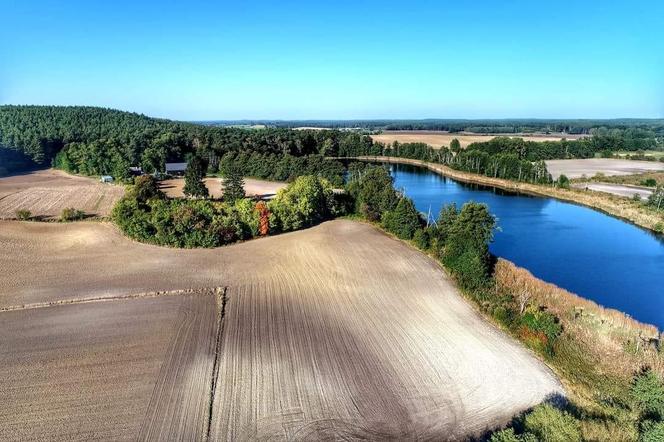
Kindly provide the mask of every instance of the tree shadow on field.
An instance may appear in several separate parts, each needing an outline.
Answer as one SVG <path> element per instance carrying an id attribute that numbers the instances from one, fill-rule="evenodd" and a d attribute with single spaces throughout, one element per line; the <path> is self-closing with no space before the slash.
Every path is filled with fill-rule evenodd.
<path id="1" fill-rule="evenodd" d="M 490 440 L 493 433 L 500 430 L 502 428 L 513 427 L 517 433 L 524 432 L 523 421 L 525 416 L 534 410 L 535 407 L 531 407 L 515 415 L 509 423 L 502 427 L 487 428 L 478 438 L 470 438 L 467 440 L 474 442 L 486 442 Z M 580 415 L 576 413 L 580 410 L 563 395 L 559 393 L 553 393 L 546 396 L 544 400 L 539 405 L 544 404 L 548 404 L 554 407 L 568 412 L 578 419 Z"/>

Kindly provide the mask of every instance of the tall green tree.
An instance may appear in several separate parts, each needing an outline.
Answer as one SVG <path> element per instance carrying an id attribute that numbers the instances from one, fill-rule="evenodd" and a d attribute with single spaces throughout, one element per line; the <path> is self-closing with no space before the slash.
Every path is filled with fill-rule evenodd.
<path id="1" fill-rule="evenodd" d="M 461 151 L 461 146 L 459 140 L 456 138 L 455 138 L 451 140 L 450 145 L 450 150 L 453 152 L 457 153 Z"/>
<path id="2" fill-rule="evenodd" d="M 490 272 L 490 263 L 489 244 L 493 237 L 493 231 L 495 227 L 495 219 L 485 204 L 470 202 L 464 205 L 449 230 L 443 255 L 443 261 L 457 276 L 464 287 L 474 289 L 481 287 L 487 282 Z"/>
<path id="3" fill-rule="evenodd" d="M 157 181 L 152 175 L 143 175 L 136 178 L 134 185 L 129 193 L 130 197 L 134 198 L 141 204 L 145 203 L 151 199 L 164 199 L 165 195 L 159 188 Z"/>
<path id="4" fill-rule="evenodd" d="M 232 165 L 223 180 L 223 199 L 233 204 L 236 201 L 245 197 L 244 181 L 242 173 L 238 166 Z"/>
<path id="5" fill-rule="evenodd" d="M 359 181 L 359 190 L 358 195 L 356 195 L 358 207 L 361 214 L 371 221 L 376 221 L 380 220 L 382 213 L 394 209 L 398 202 L 398 197 L 393 187 L 393 180 L 388 171 L 383 167 L 371 167 L 365 169 Z"/>
<path id="6" fill-rule="evenodd" d="M 412 239 L 416 231 L 422 227 L 422 221 L 420 215 L 411 199 L 406 197 L 401 197 L 394 210 L 383 213 L 383 224 L 386 229 L 402 239 Z"/>
<path id="7" fill-rule="evenodd" d="M 269 202 L 270 215 L 270 227 L 274 226 L 277 230 L 286 231 L 296 230 L 310 226 L 325 219 L 330 216 L 330 208 L 328 204 L 331 199 L 332 187 L 326 180 L 311 176 L 301 176 L 285 188 L 279 191 L 274 199 Z"/>
<path id="8" fill-rule="evenodd" d="M 185 185 L 183 191 L 186 196 L 197 198 L 207 198 L 209 194 L 208 190 L 203 181 L 207 167 L 204 160 L 198 156 L 193 156 L 188 163 L 185 173 Z"/>

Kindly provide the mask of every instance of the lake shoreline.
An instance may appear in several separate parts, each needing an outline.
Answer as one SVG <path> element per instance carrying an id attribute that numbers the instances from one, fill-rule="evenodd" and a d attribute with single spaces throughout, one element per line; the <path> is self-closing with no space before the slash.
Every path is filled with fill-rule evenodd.
<path id="1" fill-rule="evenodd" d="M 621 197 L 609 195 L 603 195 L 596 192 L 590 193 L 582 190 L 570 189 L 563 189 L 535 184 L 514 181 L 480 175 L 456 170 L 444 165 L 420 160 L 396 157 L 374 156 L 359 156 L 353 157 L 333 158 L 341 160 L 354 160 L 378 162 L 394 164 L 404 164 L 422 167 L 439 174 L 462 182 L 489 186 L 516 193 L 550 197 L 555 199 L 588 207 L 646 229 L 656 234 L 664 234 L 664 216 L 649 212 L 635 206 L 632 201 Z"/>

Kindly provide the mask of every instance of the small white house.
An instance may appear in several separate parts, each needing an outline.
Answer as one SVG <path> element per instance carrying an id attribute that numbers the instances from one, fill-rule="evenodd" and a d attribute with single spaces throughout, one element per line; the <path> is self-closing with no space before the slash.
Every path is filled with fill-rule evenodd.
<path id="1" fill-rule="evenodd" d="M 112 176 L 108 175 L 103 175 L 102 177 L 101 175 L 100 181 L 103 183 L 112 183 L 114 180 Z"/>

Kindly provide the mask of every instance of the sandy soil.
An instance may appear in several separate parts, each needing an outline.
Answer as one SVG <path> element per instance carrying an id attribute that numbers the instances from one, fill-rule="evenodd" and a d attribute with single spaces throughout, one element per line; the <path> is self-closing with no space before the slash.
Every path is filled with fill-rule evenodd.
<path id="1" fill-rule="evenodd" d="M 585 175 L 589 178 L 600 172 L 607 176 L 620 175 L 627 175 L 647 172 L 652 171 L 660 171 L 664 170 L 664 163 L 658 162 L 612 159 L 595 158 L 591 159 L 551 160 L 546 161 L 547 168 L 555 179 L 562 174 L 570 178 L 580 178 Z"/>
<path id="2" fill-rule="evenodd" d="M 511 416 L 563 390 L 550 371 L 517 343 L 483 320 L 463 298 L 433 260 L 367 225 L 339 219 L 305 230 L 212 250 L 175 250 L 140 244 L 125 239 L 108 223 L 45 224 L 10 222 L 0 223 L 0 269 L 0 306 L 7 308 L 29 304 L 168 289 L 228 286 L 214 398 L 211 435 L 214 440 L 356 438 L 454 439 L 508 422 Z M 28 352 L 29 343 L 15 342 L 8 347 Z M 0 316 L 24 314 L 20 312 L 0 312 Z"/>
<path id="3" fill-rule="evenodd" d="M 370 136 L 375 141 L 390 144 L 397 140 L 400 143 L 425 143 L 437 148 L 444 146 L 449 147 L 450 143 L 454 138 L 458 139 L 463 148 L 474 142 L 483 142 L 488 141 L 496 137 L 496 135 L 488 135 L 474 134 L 456 133 L 452 134 L 438 131 L 385 131 L 384 133 Z M 515 137 L 526 139 L 528 141 L 558 141 L 564 137 L 560 136 L 537 135 L 519 135 Z M 569 139 L 578 138 L 578 136 L 566 135 L 565 138 Z"/>
<path id="4" fill-rule="evenodd" d="M 0 440 L 174 440 L 180 438 L 190 439 L 206 430 L 217 321 L 216 296 L 211 293 L 185 296 L 170 296 L 56 306 L 13 311 L 0 313 L 0 423 Z"/>
<path id="5" fill-rule="evenodd" d="M 117 185 L 100 183 L 96 179 L 71 175 L 55 169 L 48 169 L 29 172 L 0 178 L 0 219 L 13 219 L 17 210 L 23 209 L 30 210 L 35 217 L 51 218 L 59 217 L 63 209 L 70 207 L 82 210 L 89 215 L 108 216 L 117 200 L 124 194 L 124 187 Z"/>
<path id="6" fill-rule="evenodd" d="M 272 197 L 281 189 L 287 186 L 287 183 L 261 180 L 249 178 L 245 178 L 245 191 L 247 196 L 255 196 L 267 199 Z M 168 179 L 161 182 L 161 188 L 168 196 L 173 198 L 178 197 L 183 197 L 184 178 Z M 223 194 L 222 178 L 206 178 L 204 181 L 212 197 L 220 199 Z"/>

